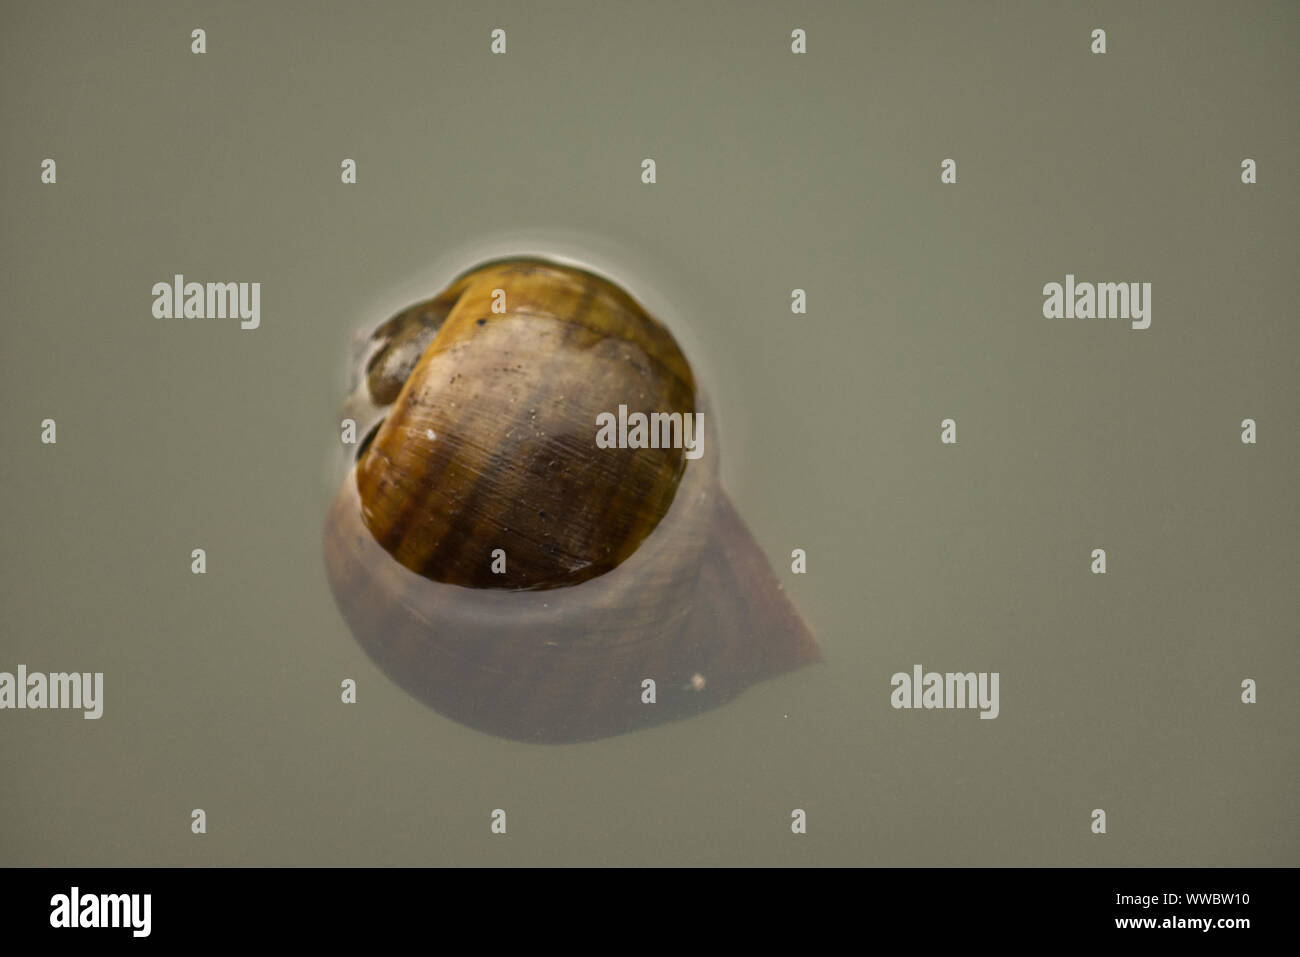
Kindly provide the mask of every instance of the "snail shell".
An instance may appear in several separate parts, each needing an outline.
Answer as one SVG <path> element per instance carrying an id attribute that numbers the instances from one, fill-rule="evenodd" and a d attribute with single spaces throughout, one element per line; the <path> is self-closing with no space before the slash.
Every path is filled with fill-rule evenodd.
<path id="1" fill-rule="evenodd" d="M 717 481 L 717 445 L 706 398 L 671 334 L 620 287 L 590 272 L 536 258 L 488 262 L 458 277 L 437 297 L 404 310 L 377 329 L 364 352 L 358 407 L 370 406 L 376 419 L 326 519 L 325 564 L 337 602 L 355 637 L 380 668 L 407 691 L 450 718 L 495 735 L 529 741 L 568 742 L 613 735 L 698 712 L 727 700 L 754 682 L 819 658 L 815 643 Z M 683 448 L 598 448 L 596 416 L 622 406 L 631 412 L 701 413 L 700 458 L 687 458 Z M 646 678 L 655 681 L 655 703 L 643 701 Z"/>

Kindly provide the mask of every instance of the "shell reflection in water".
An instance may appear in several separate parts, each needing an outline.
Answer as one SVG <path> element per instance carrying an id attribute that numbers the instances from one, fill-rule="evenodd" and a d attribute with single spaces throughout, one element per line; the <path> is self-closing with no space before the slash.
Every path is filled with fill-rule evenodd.
<path id="1" fill-rule="evenodd" d="M 358 643 L 392 680 L 435 710 L 472 728 L 524 741 L 571 742 L 618 734 L 689 715 L 725 702 L 753 683 L 818 659 L 817 645 L 718 483 L 716 438 L 706 400 L 673 336 L 618 285 L 584 270 L 535 258 L 486 263 L 462 275 L 436 297 L 408 308 L 379 327 L 368 341 L 352 406 L 368 435 L 327 517 L 323 553 L 335 598 Z M 698 459 L 681 448 L 602 448 L 597 446 L 597 415 L 619 411 L 701 413 Z M 646 679 L 654 681 L 654 703 L 646 703 Z"/>

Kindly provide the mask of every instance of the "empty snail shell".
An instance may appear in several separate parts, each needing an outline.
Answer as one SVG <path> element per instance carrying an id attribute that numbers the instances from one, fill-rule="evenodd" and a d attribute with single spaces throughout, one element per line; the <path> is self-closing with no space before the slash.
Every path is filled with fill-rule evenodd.
<path id="1" fill-rule="evenodd" d="M 530 257 L 490 262 L 462 274 L 436 297 L 408 308 L 380 326 L 366 343 L 351 409 L 368 410 L 366 439 L 327 516 L 324 540 L 325 565 L 337 603 L 360 645 L 392 680 L 442 714 L 483 731 L 518 740 L 564 742 L 604 737 L 689 715 L 724 702 L 755 682 L 818 659 L 817 645 L 718 483 L 716 441 L 706 396 L 670 332 L 618 285 L 582 269 Z M 696 458 L 682 441 L 654 441 L 651 447 L 600 447 L 597 416 L 625 413 L 697 415 Z M 664 439 L 681 436 L 665 425 Z"/>

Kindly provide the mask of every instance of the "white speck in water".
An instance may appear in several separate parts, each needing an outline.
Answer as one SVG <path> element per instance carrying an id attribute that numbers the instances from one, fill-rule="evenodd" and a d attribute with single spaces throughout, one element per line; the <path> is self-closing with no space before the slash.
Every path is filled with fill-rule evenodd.
<path id="1" fill-rule="evenodd" d="M 437 437 L 435 432 L 431 429 L 425 431 L 427 436 L 430 440 L 436 440 Z"/>
<path id="2" fill-rule="evenodd" d="M 706 680 L 704 676 L 697 672 L 692 676 L 690 684 L 692 689 L 697 692 L 704 690 L 706 686 Z"/>

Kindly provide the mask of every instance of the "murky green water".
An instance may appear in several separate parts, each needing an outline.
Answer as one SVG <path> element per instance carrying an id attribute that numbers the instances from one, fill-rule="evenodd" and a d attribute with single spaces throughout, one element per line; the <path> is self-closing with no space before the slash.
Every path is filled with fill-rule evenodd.
<path id="1" fill-rule="evenodd" d="M 774 4 L 512 5 L 309 4 L 8 7 L 0 17 L 5 490 L 0 670 L 103 672 L 103 718 L 67 711 L 0 711 L 0 864 L 1295 864 L 1297 550 L 1295 252 L 1295 8 L 1261 3 L 1248 18 L 1215 4 L 1166 3 L 1088 11 L 1029 4 L 831 4 L 796 12 Z M 334 607 L 320 553 L 321 525 L 347 456 L 337 441 L 352 336 L 439 289 L 462 267 L 512 250 L 575 257 L 620 280 L 671 326 L 716 407 L 722 482 L 819 640 L 825 661 L 752 688 L 729 705 L 688 720 L 580 745 L 540 746 L 492 738 L 442 717 L 399 690 L 363 653 Z M 1153 325 L 1043 320 L 1041 287 L 1065 276 L 1153 283 Z M 150 288 L 180 272 L 191 280 L 262 282 L 261 324 L 152 318 Z M 1000 673 L 1000 712 L 892 709 L 890 677 L 923 669 Z M 1087 52 L 1092 27 L 1108 29 L 1110 52 Z M 487 52 L 494 26 L 509 31 L 506 56 Z M 1241 185 L 1239 162 L 1257 159 L 1260 183 Z M 793 27 L 808 30 L 808 54 L 788 52 Z M 1259 704 L 1240 703 L 1242 679 L 1259 681 Z M 1260 423 L 1257 446 L 1238 439 L 1246 416 Z M 957 185 L 940 184 L 940 161 L 957 159 Z M 790 314 L 792 289 L 807 290 L 808 315 Z M 1089 833 L 1092 809 L 1107 810 L 1108 834 Z M 1108 550 L 1107 575 L 1088 573 L 1096 547 Z M 57 184 L 39 183 L 43 158 L 57 159 Z M 793 548 L 807 551 L 807 575 L 789 573 Z M 958 444 L 939 443 L 940 420 L 952 417 Z M 357 184 L 339 183 L 344 158 L 357 160 Z M 206 549 L 207 574 L 190 574 L 193 548 Z M 190 54 L 193 28 L 207 30 L 207 53 Z M 358 682 L 357 704 L 339 702 L 344 678 Z M 507 811 L 507 834 L 490 833 L 492 810 Z M 192 809 L 206 810 L 207 834 L 191 834 Z M 807 811 L 807 834 L 791 834 L 792 810 Z M 40 442 L 44 418 L 57 420 L 57 444 Z M 645 157 L 658 163 L 654 186 L 639 179 Z"/>

